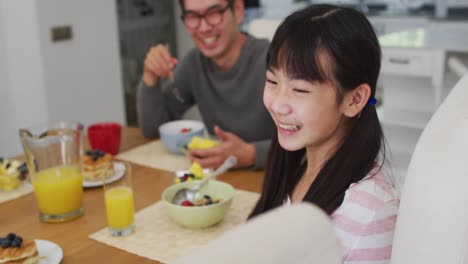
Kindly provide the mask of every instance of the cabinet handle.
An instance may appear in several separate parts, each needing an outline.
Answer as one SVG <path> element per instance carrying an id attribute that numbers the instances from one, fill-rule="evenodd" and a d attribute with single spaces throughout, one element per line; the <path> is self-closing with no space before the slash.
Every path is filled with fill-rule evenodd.
<path id="1" fill-rule="evenodd" d="M 389 59 L 390 63 L 405 65 L 408 65 L 410 62 L 410 60 L 408 59 L 392 58 Z"/>

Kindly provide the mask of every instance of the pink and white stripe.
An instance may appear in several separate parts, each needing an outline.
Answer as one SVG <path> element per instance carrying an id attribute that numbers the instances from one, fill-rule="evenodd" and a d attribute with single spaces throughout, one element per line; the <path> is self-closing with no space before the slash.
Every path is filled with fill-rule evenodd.
<path id="1" fill-rule="evenodd" d="M 331 218 L 334 225 L 336 235 L 340 240 L 344 250 L 343 259 L 343 263 L 348 264 L 386 264 L 390 262 L 393 238 L 396 221 L 399 202 L 398 193 L 387 180 L 381 171 L 371 173 L 372 177 L 367 177 L 356 184 L 352 184 L 345 194 L 344 200 L 340 207 L 332 214 Z"/>

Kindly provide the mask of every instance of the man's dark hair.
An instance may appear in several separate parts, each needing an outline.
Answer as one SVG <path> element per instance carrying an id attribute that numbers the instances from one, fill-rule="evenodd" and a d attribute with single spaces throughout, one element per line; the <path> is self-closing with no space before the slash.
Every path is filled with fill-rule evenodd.
<path id="1" fill-rule="evenodd" d="M 184 0 L 179 0 L 179 4 L 181 8 L 182 11 L 186 10 L 185 9 Z M 228 0 L 226 1 L 230 4 L 230 8 L 233 9 L 233 2 L 236 0 Z"/>

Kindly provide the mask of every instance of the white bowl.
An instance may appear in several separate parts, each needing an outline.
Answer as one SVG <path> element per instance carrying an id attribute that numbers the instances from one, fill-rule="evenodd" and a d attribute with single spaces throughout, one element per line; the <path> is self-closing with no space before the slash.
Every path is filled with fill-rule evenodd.
<path id="1" fill-rule="evenodd" d="M 178 121 L 173 121 L 162 124 L 159 128 L 160 137 L 165 147 L 172 153 L 181 155 L 184 154 L 183 150 L 191 140 L 195 136 L 203 136 L 205 129 L 203 122 L 192 120 L 176 120 Z M 183 132 L 181 131 L 186 128 L 191 129 L 191 132 Z"/>

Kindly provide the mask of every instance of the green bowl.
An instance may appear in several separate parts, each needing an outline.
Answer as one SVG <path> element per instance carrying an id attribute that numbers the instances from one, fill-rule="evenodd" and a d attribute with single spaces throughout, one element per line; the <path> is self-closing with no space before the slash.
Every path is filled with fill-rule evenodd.
<path id="1" fill-rule="evenodd" d="M 210 196 L 214 199 L 222 199 L 219 203 L 203 206 L 182 206 L 174 204 L 171 201 L 176 192 L 180 189 L 185 188 L 190 188 L 201 181 L 190 181 L 172 185 L 165 190 L 162 194 L 162 199 L 169 215 L 175 222 L 185 227 L 192 228 L 205 228 L 216 224 L 221 221 L 229 209 L 236 190 L 231 185 L 219 181 L 211 180 L 199 191 L 202 196 L 206 194 Z"/>

